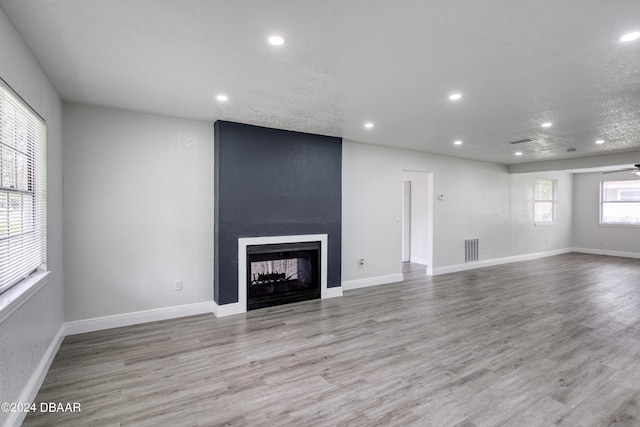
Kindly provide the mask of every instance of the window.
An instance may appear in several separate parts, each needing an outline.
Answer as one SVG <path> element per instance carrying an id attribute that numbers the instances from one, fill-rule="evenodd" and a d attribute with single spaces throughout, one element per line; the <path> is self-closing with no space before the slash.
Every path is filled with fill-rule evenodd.
<path id="1" fill-rule="evenodd" d="M 4 81 L 0 78 L 0 294 L 28 276 L 46 262 L 46 187 L 45 158 L 45 125 L 43 120 L 25 104 L 19 96 L 14 93 Z"/>
<path id="2" fill-rule="evenodd" d="M 534 219 L 535 223 L 551 223 L 556 221 L 557 188 L 557 180 L 540 178 L 535 178 L 534 213 Z"/>
<path id="3" fill-rule="evenodd" d="M 640 180 L 626 180 L 624 181 L 613 181 L 601 182 L 601 213 L 600 224 L 631 224 L 640 225 Z"/>

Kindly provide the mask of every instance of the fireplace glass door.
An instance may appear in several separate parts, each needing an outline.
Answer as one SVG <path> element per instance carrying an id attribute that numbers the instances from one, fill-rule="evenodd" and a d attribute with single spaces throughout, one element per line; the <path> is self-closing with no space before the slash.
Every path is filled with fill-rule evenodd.
<path id="1" fill-rule="evenodd" d="M 320 242 L 303 242 L 299 243 L 256 245 L 247 246 L 247 309 L 249 310 L 313 299 L 320 298 Z"/>

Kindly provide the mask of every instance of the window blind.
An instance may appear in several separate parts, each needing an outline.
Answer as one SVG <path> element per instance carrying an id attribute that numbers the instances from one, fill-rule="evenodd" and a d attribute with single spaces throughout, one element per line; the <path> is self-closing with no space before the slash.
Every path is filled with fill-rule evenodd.
<path id="1" fill-rule="evenodd" d="M 46 262 L 46 131 L 44 121 L 0 78 L 0 293 L 4 292 L 28 276 Z"/>

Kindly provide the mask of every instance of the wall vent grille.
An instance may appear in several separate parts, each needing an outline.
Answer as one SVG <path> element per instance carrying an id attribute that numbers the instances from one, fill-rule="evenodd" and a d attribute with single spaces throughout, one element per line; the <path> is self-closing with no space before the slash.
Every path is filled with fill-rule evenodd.
<path id="1" fill-rule="evenodd" d="M 466 239 L 464 243 L 465 258 L 465 262 L 479 261 L 479 241 L 478 237 L 473 239 Z"/>

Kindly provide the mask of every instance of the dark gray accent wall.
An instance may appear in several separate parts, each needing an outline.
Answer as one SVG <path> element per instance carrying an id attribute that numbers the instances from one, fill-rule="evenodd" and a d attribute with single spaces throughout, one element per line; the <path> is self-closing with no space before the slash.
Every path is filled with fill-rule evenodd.
<path id="1" fill-rule="evenodd" d="M 238 238 L 287 235 L 328 234 L 328 287 L 341 286 L 341 179 L 342 139 L 338 138 L 267 128 L 218 120 L 214 125 L 215 141 L 215 159 L 214 300 L 219 305 L 237 302 L 238 262 Z"/>

